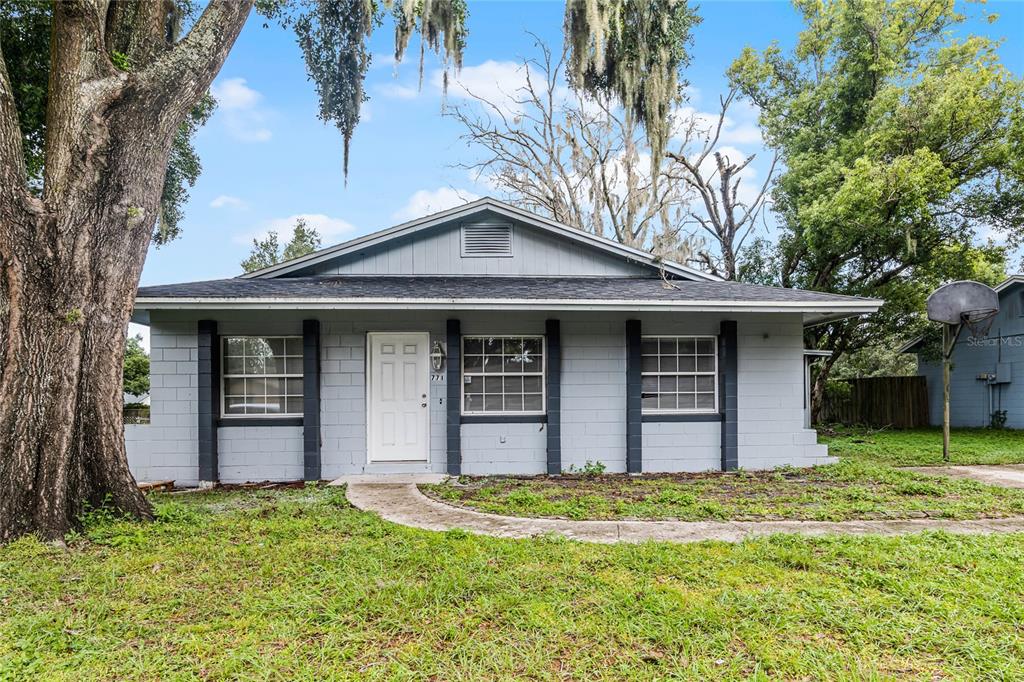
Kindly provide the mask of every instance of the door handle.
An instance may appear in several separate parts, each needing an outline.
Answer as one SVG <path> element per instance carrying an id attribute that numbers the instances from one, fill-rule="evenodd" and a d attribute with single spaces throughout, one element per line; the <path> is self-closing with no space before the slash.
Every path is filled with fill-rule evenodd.
<path id="1" fill-rule="evenodd" d="M 424 403 L 421 403 L 421 407 L 427 407 L 427 403 L 426 402 L 422 402 Z"/>

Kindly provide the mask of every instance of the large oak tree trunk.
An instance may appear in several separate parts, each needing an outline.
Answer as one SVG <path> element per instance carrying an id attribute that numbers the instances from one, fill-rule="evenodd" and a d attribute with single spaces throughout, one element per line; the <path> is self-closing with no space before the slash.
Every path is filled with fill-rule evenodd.
<path id="1" fill-rule="evenodd" d="M 178 124 L 208 87 L 239 32 L 251 6 L 250 2 L 212 2 L 186 39 L 172 48 L 165 44 L 166 5 L 142 2 L 124 21 L 136 22 L 113 31 L 121 5 L 111 5 L 111 17 L 96 19 L 97 6 L 70 2 L 55 4 L 43 195 L 39 199 L 24 189 L 24 168 L 12 154 L 10 89 L 0 52 L 0 391 L 0 543 L 30 532 L 46 539 L 58 539 L 73 527 L 86 505 L 111 505 L 137 518 L 149 518 L 150 508 L 128 469 L 122 426 L 122 366 L 127 324 L 158 211 L 168 155 Z M 112 67 L 107 40 L 127 41 L 124 48 L 142 67 L 129 75 Z M 98 28 L 107 25 L 107 39 Z"/>

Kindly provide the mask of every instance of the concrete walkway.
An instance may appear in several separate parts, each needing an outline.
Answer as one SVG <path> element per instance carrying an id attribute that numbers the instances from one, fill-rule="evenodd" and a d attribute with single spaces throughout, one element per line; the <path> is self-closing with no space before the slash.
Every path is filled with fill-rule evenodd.
<path id="1" fill-rule="evenodd" d="M 1010 464 L 1008 465 L 971 465 L 907 467 L 907 469 L 920 473 L 957 478 L 966 478 L 988 484 L 1011 488 L 1024 488 L 1024 464 Z"/>
<path id="2" fill-rule="evenodd" d="M 403 525 L 434 531 L 460 529 L 476 534 L 510 538 L 527 538 L 551 534 L 578 540 L 601 543 L 657 541 L 690 542 L 709 540 L 737 542 L 746 538 L 782 533 L 816 536 L 831 534 L 857 534 L 899 535 L 931 530 L 968 534 L 1024 532 L 1024 517 L 963 521 L 939 519 L 923 519 L 833 522 L 797 521 L 733 522 L 631 521 L 580 521 L 510 517 L 483 513 L 441 503 L 426 497 L 411 483 L 376 484 L 350 483 L 347 489 L 347 498 L 356 508 L 377 513 L 386 520 Z"/>

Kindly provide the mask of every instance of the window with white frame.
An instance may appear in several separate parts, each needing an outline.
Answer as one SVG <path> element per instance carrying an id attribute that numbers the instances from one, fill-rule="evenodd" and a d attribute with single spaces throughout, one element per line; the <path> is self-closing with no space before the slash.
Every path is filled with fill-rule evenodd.
<path id="1" fill-rule="evenodd" d="M 463 414 L 543 414 L 545 410 L 545 371 L 544 340 L 542 336 L 467 336 L 462 338 Z"/>
<path id="2" fill-rule="evenodd" d="M 221 387 L 222 417 L 270 417 L 303 416 L 303 361 L 302 336 L 227 336 L 222 338 Z"/>
<path id="3" fill-rule="evenodd" d="M 641 342 L 642 408 L 645 413 L 717 412 L 717 349 L 716 336 L 645 336 Z"/>

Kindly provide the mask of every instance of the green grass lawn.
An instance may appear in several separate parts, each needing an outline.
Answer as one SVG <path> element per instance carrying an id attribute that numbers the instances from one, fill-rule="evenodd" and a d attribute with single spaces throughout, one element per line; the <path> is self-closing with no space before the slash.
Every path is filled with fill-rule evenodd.
<path id="1" fill-rule="evenodd" d="M 852 460 L 808 469 L 785 469 L 766 472 L 719 473 L 642 476 L 609 475 L 574 477 L 502 477 L 466 478 L 435 485 L 420 485 L 425 493 L 443 501 L 493 513 L 521 516 L 603 519 L 757 520 L 772 519 L 833 520 L 930 517 L 973 518 L 1024 514 L 1024 490 L 1006 489 L 974 482 L 920 474 L 866 462 Z"/>
<path id="2" fill-rule="evenodd" d="M 833 427 L 818 427 L 819 441 L 829 445 L 830 453 L 837 456 L 901 466 L 942 465 L 942 430 L 937 428 L 906 430 L 875 430 L 837 426 Z M 965 429 L 953 429 L 951 436 L 951 464 L 993 464 L 1024 463 L 1024 430 Z"/>
<path id="3" fill-rule="evenodd" d="M 779 536 L 736 544 L 716 543 L 606 546 L 551 539 L 520 541 L 426 532 L 395 526 L 348 506 L 340 489 L 219 492 L 157 497 L 158 521 L 139 525 L 96 516 L 66 550 L 27 539 L 0 548 L 0 679 L 145 680 L 226 679 L 429 679 L 452 680 L 507 679 L 1021 679 L 1024 675 L 1024 534 L 983 537 L 926 534 L 900 538 Z"/>

